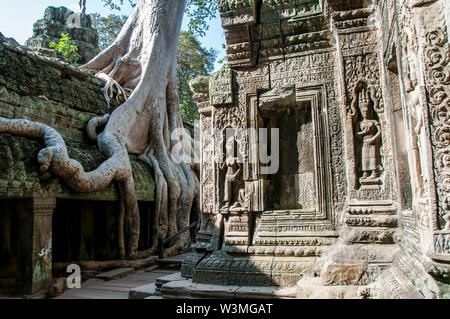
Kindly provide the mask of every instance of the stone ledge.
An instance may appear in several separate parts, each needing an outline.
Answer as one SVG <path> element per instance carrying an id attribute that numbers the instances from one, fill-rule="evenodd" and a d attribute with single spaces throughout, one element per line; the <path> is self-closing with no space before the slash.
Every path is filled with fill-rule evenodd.
<path id="1" fill-rule="evenodd" d="M 128 298 L 129 299 L 146 299 L 147 297 L 151 297 L 155 295 L 156 288 L 155 284 L 149 284 L 141 286 L 140 286 L 133 289 L 129 291 Z"/>
<path id="2" fill-rule="evenodd" d="M 119 268 L 110 271 L 99 274 L 94 276 L 94 278 L 102 279 L 107 281 L 121 278 L 126 276 L 134 272 L 136 270 L 133 268 Z"/>
<path id="3" fill-rule="evenodd" d="M 300 299 L 364 299 L 371 298 L 373 294 L 372 285 L 356 285 L 334 286 L 327 286 L 323 285 L 320 277 L 305 277 L 298 281 L 296 289 L 297 293 L 296 297 Z"/>
<path id="4" fill-rule="evenodd" d="M 166 283 L 161 287 L 161 291 L 163 298 L 208 298 L 231 299 L 243 299 L 256 298 L 261 299 L 284 298 L 295 298 L 296 291 L 295 287 L 278 287 L 274 286 L 266 287 L 227 285 L 201 284 L 193 283 L 191 279 L 185 279 Z"/>
<path id="5" fill-rule="evenodd" d="M 155 284 L 157 288 L 158 289 L 159 289 L 165 284 L 172 282 L 184 280 L 186 279 L 181 276 L 181 272 L 177 272 L 177 273 L 172 274 L 157 278 Z"/>
<path id="6" fill-rule="evenodd" d="M 207 298 L 230 299 L 272 299 L 274 298 L 287 299 L 296 298 L 296 286 L 286 287 L 271 286 L 267 287 L 228 285 L 201 284 L 193 283 L 191 279 L 186 279 L 182 277 L 180 272 L 158 278 L 154 284 L 149 284 L 137 287 L 129 291 L 129 299 L 163 299 L 186 298 L 190 299 Z"/>

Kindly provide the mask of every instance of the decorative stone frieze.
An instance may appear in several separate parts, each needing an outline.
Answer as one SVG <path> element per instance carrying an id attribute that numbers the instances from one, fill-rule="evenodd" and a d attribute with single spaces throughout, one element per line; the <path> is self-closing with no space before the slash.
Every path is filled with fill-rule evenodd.
<path id="1" fill-rule="evenodd" d="M 314 296 L 313 289 L 329 296 L 349 296 L 361 298 L 435 298 L 440 294 L 437 282 L 448 274 L 449 255 L 447 157 L 447 102 L 449 50 L 444 1 L 397 1 L 381 0 L 374 4 L 357 0 L 299 1 L 229 1 L 220 1 L 221 16 L 227 42 L 227 53 L 230 68 L 209 77 L 209 107 L 204 109 L 205 94 L 201 101 L 202 140 L 205 144 L 201 178 L 203 219 L 198 247 L 208 247 L 209 253 L 191 270 L 193 282 L 230 285 L 294 285 L 298 279 L 298 296 Z M 254 156 L 264 152 L 268 155 L 278 152 L 277 170 L 269 171 L 273 159 Z M 241 132 L 233 137 L 226 136 L 227 129 Z M 271 135 L 271 129 L 277 129 L 277 135 Z"/>

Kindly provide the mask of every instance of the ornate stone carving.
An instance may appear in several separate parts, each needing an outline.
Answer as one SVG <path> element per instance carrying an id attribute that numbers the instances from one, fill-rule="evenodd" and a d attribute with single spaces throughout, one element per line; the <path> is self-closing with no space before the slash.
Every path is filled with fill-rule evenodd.
<path id="1" fill-rule="evenodd" d="M 232 71 L 229 69 L 225 69 L 219 71 L 210 77 L 209 83 L 210 87 L 209 89 L 210 93 L 209 92 L 210 98 L 210 104 L 214 106 L 220 105 L 229 104 L 233 102 L 232 82 Z"/>
<path id="2" fill-rule="evenodd" d="M 237 144 L 234 136 L 230 136 L 226 141 L 225 146 L 225 152 L 222 159 L 223 161 L 219 166 L 221 171 L 225 171 L 223 179 L 223 194 L 222 201 L 224 205 L 221 207 L 221 211 L 232 211 L 240 208 L 244 208 L 244 202 L 245 198 L 242 178 L 242 165 L 239 158 L 235 153 L 237 150 Z"/>
<path id="3" fill-rule="evenodd" d="M 410 132 L 412 141 L 413 175 L 415 181 L 414 186 L 414 191 L 417 198 L 421 198 L 424 194 L 425 185 L 424 184 L 425 177 L 422 171 L 423 152 L 426 152 L 420 144 L 420 135 L 425 133 L 422 131 L 423 123 L 423 110 L 422 99 L 423 93 L 419 85 L 418 80 L 419 60 L 416 28 L 414 24 L 411 20 L 411 9 L 405 5 L 401 8 L 403 19 L 399 21 L 401 28 L 401 42 L 402 54 L 405 60 L 403 64 L 405 78 L 404 78 L 406 93 L 407 113 L 410 117 L 411 122 L 413 128 Z"/>
<path id="4" fill-rule="evenodd" d="M 354 94 L 354 100 L 351 106 L 351 111 L 355 121 L 355 135 L 356 139 L 354 143 L 356 148 L 356 152 L 360 157 L 360 165 L 357 169 L 360 175 L 359 180 L 362 189 L 378 188 L 381 183 L 380 176 L 380 172 L 382 168 L 380 161 L 381 127 L 379 121 L 375 118 L 374 107 L 371 94 L 368 90 L 367 85 L 363 82 L 359 82 L 355 85 Z"/>
<path id="5" fill-rule="evenodd" d="M 450 254 L 450 232 L 446 231 L 448 232 L 441 232 L 434 234 L 433 242 L 434 246 L 435 252 L 439 254 Z"/>
<path id="6" fill-rule="evenodd" d="M 345 105 L 347 117 L 344 133 L 346 142 L 345 149 L 347 160 L 347 178 L 349 195 L 351 199 L 366 200 L 389 200 L 395 197 L 394 176 L 394 160 L 392 156 L 391 143 L 383 143 L 391 138 L 391 126 L 386 117 L 382 91 L 379 52 L 377 48 L 380 43 L 375 31 L 366 27 L 362 29 L 339 31 L 339 38 L 340 46 L 343 62 L 343 77 L 345 85 Z M 361 181 L 364 174 L 362 167 L 362 139 L 358 139 L 356 127 L 360 126 L 357 122 L 362 120 L 362 114 L 354 115 L 361 112 L 358 107 L 358 113 L 354 107 L 360 101 L 362 86 L 370 102 L 371 120 L 378 122 L 379 126 L 373 133 L 377 140 L 375 147 L 367 145 L 364 149 L 375 154 L 369 176 L 373 173 L 373 166 L 378 166 L 378 172 L 370 185 L 362 185 Z M 365 152 L 366 160 L 369 152 Z M 376 134 L 379 129 L 381 136 Z M 368 182 L 368 179 L 364 178 L 362 180 Z"/>
<path id="7" fill-rule="evenodd" d="M 427 45 L 425 48 L 424 53 L 426 72 L 426 83 L 431 121 L 431 137 L 433 144 L 433 152 L 435 176 L 439 204 L 438 205 L 440 219 L 439 228 L 450 229 L 450 157 L 450 137 L 448 133 L 450 129 L 449 123 L 450 89 L 450 49 L 447 32 L 445 26 L 443 26 L 427 32 L 425 36 Z"/>
<path id="8" fill-rule="evenodd" d="M 422 45 L 419 27 L 416 31 L 413 20 L 397 21 L 404 15 L 406 2 L 410 18 L 425 7 L 415 6 L 412 10 L 409 2 L 383 0 L 369 6 L 367 1 L 341 0 L 326 0 L 323 11 L 319 1 L 230 1 L 219 3 L 226 37 L 230 70 L 215 74 L 210 82 L 209 106 L 201 114 L 203 140 L 214 138 L 214 151 L 202 156 L 218 159 L 219 164 L 202 163 L 202 189 L 209 187 L 212 196 L 202 193 L 203 207 L 208 207 L 211 232 L 201 230 L 200 237 L 209 239 L 212 252 L 199 262 L 193 271 L 194 281 L 206 283 L 264 285 L 293 285 L 300 277 L 320 273 L 322 285 L 358 285 L 367 289 L 358 289 L 361 295 L 374 297 L 380 290 L 377 286 L 366 288 L 369 283 L 381 285 L 388 295 L 403 296 L 433 295 L 435 287 L 424 282 L 430 278 L 420 260 L 424 247 L 434 246 L 434 259 L 448 254 L 448 236 L 445 221 L 448 201 L 447 176 L 447 124 L 448 50 L 435 29 L 423 28 L 431 45 Z M 271 143 L 259 129 L 279 128 L 280 166 L 276 173 L 264 173 L 267 164 L 253 157 Z M 431 229 L 429 208 L 434 205 L 428 155 L 433 158 L 441 209 L 440 229 L 426 233 L 419 229 Z M 401 193 L 411 185 L 404 184 L 413 175 L 411 186 L 416 187 L 406 207 Z M 223 132 L 228 128 L 244 131 L 252 128 L 252 133 L 227 138 Z M 405 154 L 401 169 L 410 172 L 407 179 L 401 178 L 397 164 L 399 151 Z M 429 141 L 426 96 L 430 103 L 431 133 L 433 140 Z M 419 281 L 412 283 L 396 275 L 410 272 Z M 423 85 L 423 67 L 427 70 L 427 86 Z M 396 140 L 403 131 L 407 137 L 406 142 Z M 239 156 L 232 152 L 233 147 L 239 151 Z M 397 3 L 402 9 L 396 13 Z"/>

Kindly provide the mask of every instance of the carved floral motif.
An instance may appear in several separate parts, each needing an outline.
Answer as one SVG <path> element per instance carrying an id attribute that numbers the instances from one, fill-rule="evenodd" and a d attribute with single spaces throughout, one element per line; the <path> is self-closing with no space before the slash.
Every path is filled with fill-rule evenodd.
<path id="1" fill-rule="evenodd" d="M 439 228 L 450 229 L 450 125 L 450 68 L 449 64 L 450 60 L 450 48 L 447 33 L 444 27 L 439 27 L 426 33 L 426 46 L 424 52 L 424 56 L 426 72 L 426 82 L 431 122 L 431 134 L 433 149 L 434 166 L 438 199 Z"/>

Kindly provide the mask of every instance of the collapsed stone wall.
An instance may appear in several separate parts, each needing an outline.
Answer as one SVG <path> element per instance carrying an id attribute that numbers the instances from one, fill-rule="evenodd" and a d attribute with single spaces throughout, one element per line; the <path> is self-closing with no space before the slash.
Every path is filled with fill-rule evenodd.
<path id="1" fill-rule="evenodd" d="M 26 41 L 26 45 L 31 48 L 45 48 L 50 49 L 50 41 L 58 42 L 62 33 L 67 33 L 72 39 L 74 43 L 78 48 L 78 52 L 81 56 L 78 64 L 85 64 L 100 52 L 98 45 L 98 33 L 92 26 L 91 16 L 80 13 L 75 13 L 65 7 L 46 7 L 43 18 L 34 23 L 33 28 L 33 34 L 31 38 Z"/>

